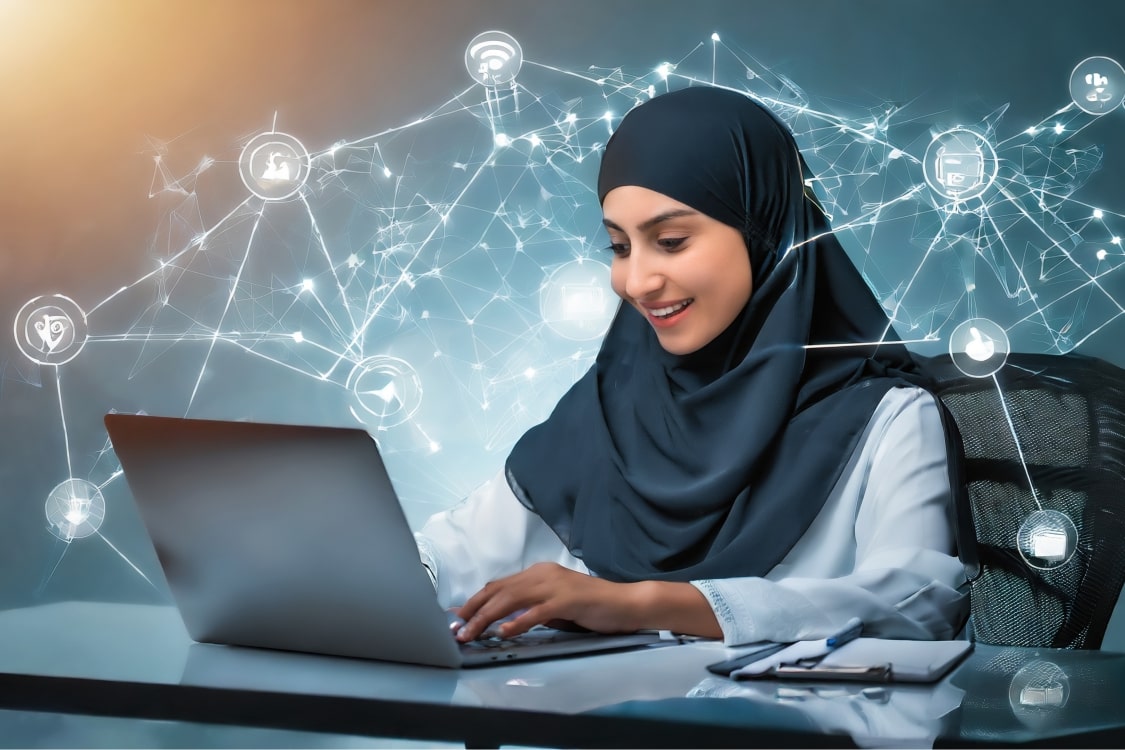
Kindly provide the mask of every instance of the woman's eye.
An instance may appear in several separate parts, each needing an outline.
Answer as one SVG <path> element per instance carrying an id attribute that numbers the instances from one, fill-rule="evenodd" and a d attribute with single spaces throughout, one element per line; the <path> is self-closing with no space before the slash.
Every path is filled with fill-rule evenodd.
<path id="1" fill-rule="evenodd" d="M 618 256 L 624 256 L 628 254 L 629 250 L 629 245 L 622 243 L 611 243 L 608 247 L 608 249 Z"/>
<path id="2" fill-rule="evenodd" d="M 677 237 L 673 238 L 662 238 L 657 241 L 659 247 L 665 250 L 677 250 L 686 241 L 687 237 Z"/>

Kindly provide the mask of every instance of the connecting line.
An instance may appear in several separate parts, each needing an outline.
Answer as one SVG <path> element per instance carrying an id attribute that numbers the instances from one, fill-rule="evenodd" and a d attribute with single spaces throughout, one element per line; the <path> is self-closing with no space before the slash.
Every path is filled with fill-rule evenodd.
<path id="1" fill-rule="evenodd" d="M 59 556 L 55 564 L 44 578 L 37 589 L 37 593 L 42 593 L 46 588 L 63 559 L 70 545 L 69 542 L 65 542 L 62 552 Z"/>
<path id="2" fill-rule="evenodd" d="M 311 227 L 323 254 L 327 267 L 331 272 L 350 324 L 354 330 L 355 322 L 347 301 L 346 289 L 335 268 L 328 248 L 311 207 L 306 198 L 302 196 L 301 201 L 305 207 L 310 220 Z M 346 335 L 342 328 L 333 315 L 328 310 L 320 299 L 316 297 L 318 303 L 341 338 Z"/>
<path id="3" fill-rule="evenodd" d="M 430 114 L 401 125 L 389 128 L 374 134 L 362 137 L 351 141 L 339 143 L 332 147 L 309 157 L 311 162 L 332 155 L 336 149 L 358 147 L 367 142 L 373 142 L 384 136 L 390 135 L 427 122 L 431 120 L 464 111 L 463 107 L 444 112 L 440 111 L 445 107 L 459 101 L 461 97 L 466 95 L 478 85 L 473 84 L 441 105 Z"/>
<path id="4" fill-rule="evenodd" d="M 97 535 L 148 583 L 157 591 L 161 590 L 133 563 L 119 550 L 98 530 Z"/>
<path id="5" fill-rule="evenodd" d="M 905 193 L 879 205 L 873 209 L 858 216 L 853 220 L 812 236 L 787 248 L 785 253 L 811 243 L 826 235 L 836 234 L 860 226 L 874 226 L 877 221 L 877 217 L 887 208 L 901 202 L 909 200 L 915 195 L 922 190 L 922 186 L 914 186 Z"/>
<path id="6" fill-rule="evenodd" d="M 123 470 L 119 468 L 111 474 L 102 484 L 97 486 L 98 491 L 102 491 L 111 483 L 117 478 L 123 475 Z"/>
<path id="7" fill-rule="evenodd" d="M 264 207 L 259 210 L 250 235 L 248 239 L 246 252 L 242 259 L 236 276 L 232 284 L 231 290 L 221 315 L 220 315 L 206 355 L 204 359 L 185 412 L 190 410 L 204 375 L 209 358 L 221 333 L 221 327 L 237 293 L 239 283 L 241 283 L 242 275 L 249 257 L 255 236 L 264 214 Z"/>
<path id="8" fill-rule="evenodd" d="M 1035 125 L 1031 127 L 1036 133 L 1029 133 L 1027 129 L 1019 131 L 1007 138 L 997 142 L 997 148 L 1005 146 L 1018 139 L 1025 137 L 1032 137 L 1042 130 L 1053 130 L 1054 126 L 1046 123 L 1053 119 L 1057 122 L 1057 118 L 1062 115 L 1065 115 L 1075 109 L 1075 105 L 1072 102 L 1057 110 L 1053 113 L 1043 118 Z"/>
<path id="9" fill-rule="evenodd" d="M 196 237 L 185 247 L 163 263 L 161 267 L 142 276 L 130 284 L 122 287 L 90 309 L 87 313 L 87 317 L 118 295 L 146 280 L 162 273 L 165 266 L 170 265 L 194 248 L 201 247 L 207 238 L 211 234 L 252 200 L 252 196 L 248 196 L 213 226 L 205 232 Z"/>
<path id="10" fill-rule="evenodd" d="M 886 340 L 867 342 L 853 342 L 837 343 L 815 344 L 807 344 L 802 347 L 804 349 L 818 349 L 837 348 L 860 347 L 877 347 L 887 344 L 907 344 L 937 342 L 942 340 L 938 338 L 920 338 L 922 339 L 902 340 Z"/>
<path id="11" fill-rule="evenodd" d="M 711 84 L 714 85 L 716 81 L 717 61 L 717 47 L 718 45 L 717 42 L 712 44 L 712 65 Z"/>
<path id="12" fill-rule="evenodd" d="M 345 351 L 350 351 L 354 349 L 365 335 L 367 327 L 376 319 L 386 303 L 404 282 L 404 277 L 401 273 L 385 292 L 384 296 L 369 312 L 351 340 L 345 347 Z M 450 204 L 451 206 L 458 205 L 483 172 L 491 158 L 482 161 L 480 166 L 467 181 L 463 188 Z M 430 243 L 439 230 L 445 226 L 445 217 L 442 217 L 428 234 L 418 245 L 419 253 Z M 335 362 L 326 372 L 331 373 L 342 361 L 346 360 L 346 355 L 340 354 Z M 411 265 L 418 259 L 417 255 L 412 259 Z"/>
<path id="13" fill-rule="evenodd" d="M 1125 313 L 1125 308 L 1107 291 L 1097 284 L 1097 278 L 1084 269 L 1073 257 L 1070 253 L 1064 251 L 1064 255 L 1078 271 L 1086 276 L 1090 283 L 1093 283 L 1120 312 Z M 1001 192 L 1015 208 L 1033 224 L 1046 238 L 1052 242 L 1054 246 L 1058 248 L 1058 244 L 1036 220 L 1030 215 L 1013 194 L 1001 187 Z M 1015 257 L 1005 244 L 1005 249 L 1011 259 L 1016 262 Z M 991 225 L 1001 235 L 999 229 L 989 216 Z M 1022 273 L 1022 268 L 1020 276 L 1030 291 L 1030 287 Z M 1016 263 L 1018 269 L 1020 264 Z"/>
<path id="14" fill-rule="evenodd" d="M 65 414 L 63 405 L 61 383 L 61 376 L 58 366 L 55 366 L 56 382 L 56 389 L 58 397 L 60 414 L 60 418 L 64 440 L 64 449 L 66 454 L 68 477 L 73 477 L 73 471 L 71 463 L 71 456 L 69 446 L 69 438 L 65 418 Z"/>
<path id="15" fill-rule="evenodd" d="M 894 308 L 883 331 L 882 336 L 886 337 L 893 327 L 893 320 L 897 319 L 899 311 L 906 296 L 919 276 L 923 267 L 940 240 L 946 236 L 942 233 L 938 233 L 929 244 L 922 258 L 918 263 L 913 274 L 897 300 Z"/>
<path id="16" fill-rule="evenodd" d="M 534 66 L 548 70 L 559 74 L 571 76 L 595 85 L 599 85 L 599 79 L 571 71 L 525 59 L 522 64 L 530 66 Z"/>
<path id="17" fill-rule="evenodd" d="M 1032 496 L 1039 510 L 1042 511 L 1043 507 L 1039 499 L 1039 494 L 1036 490 L 1033 483 L 1027 466 L 1025 457 L 1012 420 L 1001 388 L 994 372 L 991 377 L 996 386 L 1002 408 L 1013 438 Z"/>
<path id="18" fill-rule="evenodd" d="M 842 131 L 861 138 L 868 144 L 876 144 L 891 149 L 898 148 L 885 139 L 877 138 L 862 130 L 846 123 L 842 118 L 828 113 L 813 109 L 803 104 L 796 104 L 773 98 L 759 97 L 755 95 L 760 101 L 776 105 L 798 113 L 823 120 L 826 124 L 830 124 Z M 692 76 L 673 73 L 668 77 L 674 76 L 692 84 L 713 85 L 705 80 Z M 744 90 L 729 86 L 714 84 L 714 87 L 746 95 Z M 902 158 L 915 163 L 921 163 L 920 159 L 898 149 L 902 154 Z"/>

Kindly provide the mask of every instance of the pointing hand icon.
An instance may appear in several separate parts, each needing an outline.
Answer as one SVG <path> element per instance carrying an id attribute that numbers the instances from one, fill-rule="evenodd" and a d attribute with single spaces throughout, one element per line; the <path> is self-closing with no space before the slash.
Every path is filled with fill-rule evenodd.
<path id="1" fill-rule="evenodd" d="M 980 331 L 975 327 L 970 327 L 971 340 L 966 344 L 965 353 L 972 359 L 979 362 L 983 362 L 991 358 L 995 352 L 995 345 L 992 339 L 982 335 Z"/>

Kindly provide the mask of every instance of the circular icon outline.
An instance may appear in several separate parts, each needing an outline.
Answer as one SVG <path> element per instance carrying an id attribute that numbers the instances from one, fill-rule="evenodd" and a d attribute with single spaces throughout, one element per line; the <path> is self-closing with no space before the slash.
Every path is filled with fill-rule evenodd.
<path id="1" fill-rule="evenodd" d="M 1069 79 L 1069 91 L 1073 104 L 1084 112 L 1096 116 L 1100 116 L 1113 111 L 1125 103 L 1125 68 L 1115 59 L 1104 56 L 1090 56 L 1079 62 L 1072 70 Z M 1083 103 L 1083 99 L 1090 101 L 1088 93 L 1086 98 L 1076 95 L 1077 81 L 1084 81 L 1089 86 L 1097 86 L 1097 80 L 1086 80 L 1095 76 L 1102 75 L 1102 71 L 1080 72 L 1081 68 L 1092 61 L 1097 61 L 1106 63 L 1114 68 L 1118 76 L 1117 82 L 1118 93 L 1108 99 L 1102 100 L 1102 103 L 1117 99 L 1111 106 L 1106 106 L 1096 109 L 1091 109 Z M 1104 83 L 1108 83 L 1108 79 L 1103 78 Z"/>
<path id="2" fill-rule="evenodd" d="M 498 30 L 490 30 L 477 34 L 466 47 L 465 56 L 466 70 L 476 83 L 489 87 L 497 87 L 514 81 L 522 67 L 523 59 L 522 47 L 512 35 Z"/>
<path id="3" fill-rule="evenodd" d="M 579 342 L 595 340 L 605 335 L 618 307 L 612 301 L 618 298 L 606 281 L 610 278 L 610 268 L 600 261 L 588 258 L 583 258 L 566 262 L 552 271 L 539 289 L 540 315 L 545 325 L 562 338 Z M 589 274 L 592 283 L 585 281 L 573 285 L 565 283 L 577 269 L 581 269 L 583 275 Z M 577 287 L 572 299 L 567 299 L 567 289 L 572 286 Z M 578 315 L 578 320 L 566 316 L 567 309 Z M 564 315 L 556 314 L 560 309 Z"/>
<path id="4" fill-rule="evenodd" d="M 289 134 L 276 131 L 271 131 L 254 136 L 243 148 L 238 159 L 240 178 L 247 189 L 256 196 L 266 201 L 283 201 L 295 195 L 306 185 L 311 169 L 311 160 L 307 150 L 300 140 Z M 297 163 L 297 176 L 276 177 L 279 184 L 284 180 L 292 185 L 285 188 L 286 192 L 279 191 L 275 193 L 266 189 L 262 181 L 264 175 L 273 172 L 281 172 L 283 166 L 278 166 L 273 157 L 282 154 L 287 161 L 282 161 L 286 170 L 290 161 Z M 280 151 L 271 151 L 265 160 L 266 168 L 261 179 L 255 176 L 255 165 L 261 168 L 263 160 L 259 158 L 265 149 L 272 146 L 287 150 L 291 153 L 286 156 Z"/>
<path id="5" fill-rule="evenodd" d="M 964 375 L 975 378 L 983 378 L 992 376 L 1004 366 L 1011 349 L 1006 331 L 996 323 L 986 318 L 974 318 L 961 322 L 949 336 L 949 353 L 954 364 Z"/>
<path id="6" fill-rule="evenodd" d="M 998 159 L 994 148 L 988 139 L 973 130 L 963 127 L 955 127 L 935 135 L 927 147 L 923 160 L 923 176 L 928 186 L 939 196 L 957 202 L 963 202 L 979 197 L 991 187 L 998 173 Z M 963 182 L 970 176 L 974 181 L 963 189 L 956 186 Z M 974 145 L 965 145 L 966 138 L 973 141 Z"/>
<path id="7" fill-rule="evenodd" d="M 54 294 L 35 297 L 24 304 L 16 314 L 13 324 L 13 334 L 20 352 L 31 361 L 39 365 L 56 366 L 70 362 L 82 351 L 88 339 L 88 324 L 86 314 L 78 304 L 65 295 Z M 32 335 L 33 329 L 48 350 L 38 348 Z M 60 337 L 52 342 L 52 333 L 57 333 Z M 61 349 L 55 350 L 60 344 L 64 344 Z"/>
<path id="8" fill-rule="evenodd" d="M 1017 671 L 1009 684 L 1009 704 L 1013 714 L 1025 725 L 1034 728 L 1041 729 L 1049 724 L 1068 703 L 1071 693 L 1070 681 L 1066 672 L 1053 662 L 1037 659 L 1026 664 Z"/>
<path id="9" fill-rule="evenodd" d="M 56 485 L 48 494 L 44 509 L 50 531 L 58 538 L 68 543 L 74 540 L 90 536 L 97 532 L 104 521 L 106 510 L 105 500 L 98 486 L 87 480 L 72 477 Z"/>
<path id="10" fill-rule="evenodd" d="M 346 386 L 356 399 L 359 409 L 375 421 L 381 430 L 399 425 L 413 417 L 420 407 L 423 394 L 420 377 L 414 367 L 403 359 L 389 355 L 380 354 L 368 357 L 357 363 L 348 375 Z M 374 372 L 389 378 L 389 382 L 380 388 L 361 392 L 365 379 Z M 391 411 L 372 408 L 369 396 L 374 396 L 387 405 L 394 399 L 399 402 L 399 406 Z M 353 413 L 364 422 L 368 421 L 353 409 Z"/>
<path id="11" fill-rule="evenodd" d="M 1077 549 L 1078 533 L 1074 523 L 1069 516 L 1058 511 L 1040 509 L 1029 514 L 1016 533 L 1016 546 L 1024 560 L 1030 567 L 1040 570 L 1050 570 L 1066 565 L 1073 557 Z"/>

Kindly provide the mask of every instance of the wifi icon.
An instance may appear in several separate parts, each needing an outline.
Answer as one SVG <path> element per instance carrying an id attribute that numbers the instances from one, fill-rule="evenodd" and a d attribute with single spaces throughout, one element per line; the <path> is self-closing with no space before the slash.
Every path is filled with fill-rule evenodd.
<path id="1" fill-rule="evenodd" d="M 499 31 L 488 31 L 477 35 L 468 45 L 465 55 L 466 68 L 475 81 L 486 86 L 497 86 L 513 81 L 521 68 L 523 60 L 522 50 L 518 42 L 509 34 Z"/>

